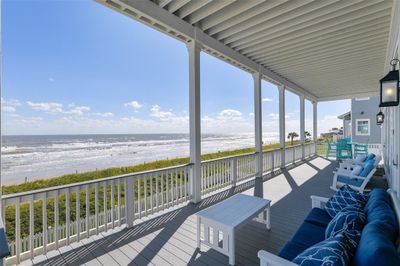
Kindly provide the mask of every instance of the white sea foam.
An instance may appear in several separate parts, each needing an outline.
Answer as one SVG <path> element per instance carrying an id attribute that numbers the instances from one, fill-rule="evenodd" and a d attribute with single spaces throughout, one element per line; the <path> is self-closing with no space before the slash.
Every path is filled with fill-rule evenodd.
<path id="1" fill-rule="evenodd" d="M 76 172 L 91 171 L 98 169 L 131 165 L 163 159 L 189 156 L 189 140 L 188 135 L 180 134 L 167 134 L 165 135 L 130 135 L 90 136 L 60 136 L 42 137 L 34 136 L 14 137 L 3 137 L 2 158 L 2 174 L 3 184 L 10 184 L 23 182 L 25 178 L 29 180 L 40 178 L 47 178 Z M 202 154 L 248 147 L 254 147 L 254 134 L 239 134 L 237 135 L 205 135 L 202 139 Z M 264 143 L 270 143 L 277 142 L 278 134 L 263 134 Z"/>

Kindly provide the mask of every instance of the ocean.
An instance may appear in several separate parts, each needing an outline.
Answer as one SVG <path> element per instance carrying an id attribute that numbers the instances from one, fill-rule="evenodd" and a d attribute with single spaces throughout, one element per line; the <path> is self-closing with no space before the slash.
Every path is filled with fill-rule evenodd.
<path id="1" fill-rule="evenodd" d="M 128 166 L 163 159 L 189 156 L 189 134 L 127 134 L 125 135 L 57 135 L 23 136 L 3 136 L 1 151 L 1 172 L 3 185 L 14 184 L 36 179 L 53 177 L 72 173 L 90 171 L 112 167 Z M 202 154 L 248 147 L 254 147 L 254 134 L 246 134 L 224 135 L 218 134 L 204 134 L 202 138 Z M 278 142 L 278 134 L 269 134 L 262 136 L 265 144 Z"/>

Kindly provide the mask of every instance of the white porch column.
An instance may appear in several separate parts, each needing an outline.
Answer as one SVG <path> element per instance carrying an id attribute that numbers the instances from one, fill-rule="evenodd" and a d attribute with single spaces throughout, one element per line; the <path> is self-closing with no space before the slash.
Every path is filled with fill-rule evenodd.
<path id="1" fill-rule="evenodd" d="M 190 133 L 190 162 L 192 165 L 192 169 L 190 173 L 191 184 L 192 202 L 196 203 L 201 201 L 201 130 L 200 85 L 200 56 L 201 46 L 198 42 L 194 41 L 187 45 L 189 54 L 189 111 Z"/>
<path id="2" fill-rule="evenodd" d="M 285 168 L 285 142 L 286 138 L 285 133 L 285 87 L 282 85 L 278 87 L 279 91 L 279 132 L 280 140 L 281 160 L 281 168 Z"/>
<path id="3" fill-rule="evenodd" d="M 316 146 L 318 134 L 317 133 L 317 104 L 318 104 L 315 100 L 313 103 L 313 135 L 314 149 L 314 153 L 316 153 Z"/>
<path id="4" fill-rule="evenodd" d="M 302 95 L 300 97 L 300 139 L 302 147 L 302 160 L 306 159 L 305 158 L 305 97 L 306 96 Z"/>
<path id="5" fill-rule="evenodd" d="M 263 158 L 262 151 L 262 107 L 261 84 L 261 74 L 259 73 L 255 73 L 253 74 L 254 84 L 254 102 L 255 132 L 255 144 L 257 156 L 256 157 L 256 175 L 257 179 L 262 177 L 263 169 L 262 156 Z"/>

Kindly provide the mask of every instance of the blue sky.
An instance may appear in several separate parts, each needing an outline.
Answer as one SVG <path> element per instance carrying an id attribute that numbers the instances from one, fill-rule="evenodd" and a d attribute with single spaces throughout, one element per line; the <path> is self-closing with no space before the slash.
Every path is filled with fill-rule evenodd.
<path id="1" fill-rule="evenodd" d="M 153 133 L 188 132 L 188 58 L 186 46 L 182 43 L 90 0 L 72 1 L 15 1 L 5 0 L 3 4 L 3 44 L 2 134 L 74 134 L 97 133 Z M 253 108 L 253 82 L 250 74 L 202 52 L 201 63 L 202 128 L 204 133 L 221 133 L 252 132 L 254 128 Z M 263 81 L 263 115 L 264 131 L 273 134 L 278 131 L 278 92 L 276 86 Z M 331 127 L 341 125 L 336 116 L 351 109 L 349 100 L 319 104 L 319 131 L 325 131 Z M 288 92 L 286 96 L 287 131 L 299 131 L 299 97 Z M 306 129 L 312 132 L 312 105 L 306 102 Z"/>

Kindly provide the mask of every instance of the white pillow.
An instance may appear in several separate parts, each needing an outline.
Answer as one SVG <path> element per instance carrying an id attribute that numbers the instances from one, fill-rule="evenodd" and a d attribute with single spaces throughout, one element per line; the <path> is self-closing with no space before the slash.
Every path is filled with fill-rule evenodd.
<path id="1" fill-rule="evenodd" d="M 359 166 L 355 166 L 351 173 L 351 175 L 356 176 L 357 176 L 362 172 L 363 168 L 364 167 L 357 165 Z"/>
<path id="2" fill-rule="evenodd" d="M 357 157 L 355 159 L 355 163 L 358 163 L 359 164 L 365 161 L 366 157 L 365 155 L 357 155 Z"/>

